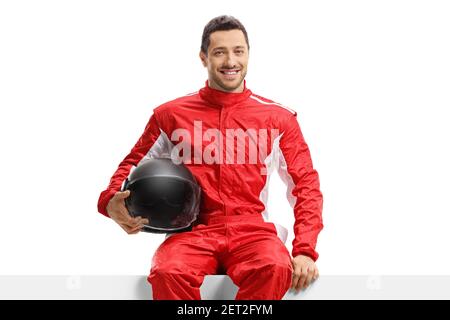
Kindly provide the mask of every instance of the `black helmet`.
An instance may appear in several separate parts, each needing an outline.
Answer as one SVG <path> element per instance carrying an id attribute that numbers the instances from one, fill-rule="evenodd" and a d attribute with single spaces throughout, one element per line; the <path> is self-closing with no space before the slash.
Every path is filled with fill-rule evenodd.
<path id="1" fill-rule="evenodd" d="M 197 218 L 199 211 L 201 189 L 190 171 L 182 164 L 176 164 L 169 158 L 151 158 L 138 165 L 125 181 L 122 190 L 130 190 L 130 194 L 125 200 L 126 207 L 131 216 L 139 216 L 149 219 L 149 224 L 144 226 L 143 231 L 155 233 L 170 233 L 184 231 L 190 229 L 191 225 Z"/>

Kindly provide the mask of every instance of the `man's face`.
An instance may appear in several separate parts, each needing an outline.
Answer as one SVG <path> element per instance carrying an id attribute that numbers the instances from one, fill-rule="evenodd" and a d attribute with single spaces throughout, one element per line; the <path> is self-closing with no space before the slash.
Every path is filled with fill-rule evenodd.
<path id="1" fill-rule="evenodd" d="M 221 31 L 213 32 L 210 36 L 210 43 L 207 56 L 202 52 L 200 52 L 200 57 L 204 66 L 208 69 L 208 78 L 210 87 L 223 91 L 230 92 L 242 92 L 244 87 L 243 81 L 247 72 L 248 56 L 249 58 L 248 48 L 243 31 L 236 29 L 235 30 Z"/>

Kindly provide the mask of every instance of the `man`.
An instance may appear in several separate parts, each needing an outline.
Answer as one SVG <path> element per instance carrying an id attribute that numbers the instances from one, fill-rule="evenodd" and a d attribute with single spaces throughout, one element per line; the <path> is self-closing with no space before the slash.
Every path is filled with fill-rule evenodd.
<path id="1" fill-rule="evenodd" d="M 170 154 L 173 160 L 176 154 L 194 175 L 203 190 L 200 214 L 191 231 L 174 234 L 166 238 L 155 253 L 148 281 L 152 284 L 154 299 L 200 299 L 200 288 L 205 275 L 225 272 L 239 288 L 236 299 L 281 299 L 290 287 L 301 290 L 318 277 L 316 243 L 318 235 L 322 228 L 322 199 L 318 175 L 312 164 L 308 147 L 303 137 L 294 111 L 270 100 L 254 94 L 247 88 L 245 79 L 249 54 L 249 43 L 246 28 L 236 19 L 229 16 L 220 16 L 210 21 L 205 27 L 202 38 L 200 59 L 208 71 L 208 80 L 201 90 L 166 103 L 156 108 L 139 140 L 114 174 L 107 189 L 101 193 L 97 210 L 115 221 L 129 234 L 137 233 L 148 220 L 130 217 L 124 205 L 124 200 L 130 192 L 120 192 L 121 186 L 134 166 L 149 158 Z M 271 222 L 266 208 L 269 177 L 274 167 L 288 186 L 288 199 L 294 211 L 295 218 L 292 260 L 283 242 L 286 238 L 283 227 Z"/>

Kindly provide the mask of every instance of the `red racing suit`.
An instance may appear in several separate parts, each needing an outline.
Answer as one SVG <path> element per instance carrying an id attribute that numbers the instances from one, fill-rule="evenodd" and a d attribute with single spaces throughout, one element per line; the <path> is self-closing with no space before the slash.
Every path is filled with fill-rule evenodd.
<path id="1" fill-rule="evenodd" d="M 195 177 L 202 190 L 200 213 L 193 231 L 206 230 L 200 237 L 192 237 L 217 250 L 222 249 L 230 253 L 233 239 L 238 239 L 242 248 L 242 243 L 254 244 L 252 256 L 265 249 L 263 241 L 256 245 L 258 232 L 248 226 L 258 224 L 280 239 L 282 244 L 286 239 L 286 228 L 271 222 L 271 217 L 266 209 L 270 174 L 276 169 L 287 187 L 287 196 L 295 216 L 292 256 L 306 255 L 317 261 L 318 254 L 315 250 L 318 235 L 322 229 L 322 194 L 320 190 L 318 173 L 313 167 L 308 147 L 304 139 L 296 117 L 296 112 L 280 104 L 252 93 L 245 85 L 242 93 L 228 93 L 210 88 L 207 82 L 199 91 L 165 103 L 154 109 L 143 133 L 129 154 L 125 157 L 112 177 L 108 186 L 99 196 L 98 211 L 107 216 L 106 207 L 113 195 L 118 191 L 134 167 L 149 158 L 173 154 L 174 149 L 183 156 L 184 163 Z M 180 280 L 173 277 L 162 277 L 163 281 L 156 281 L 157 265 L 172 255 L 179 255 L 181 246 L 173 250 L 167 245 L 179 239 L 181 243 L 191 232 L 169 236 L 159 249 L 153 262 L 152 273 L 149 278 L 154 288 L 163 285 L 172 279 L 174 286 L 180 286 Z M 179 287 L 166 294 L 159 294 L 159 298 L 199 298 L 198 290 Z M 210 233 L 205 227 L 222 223 L 224 235 L 229 237 L 221 243 L 217 234 Z M 276 296 L 252 295 L 244 287 L 239 298 L 272 298 Z M 241 266 L 232 272 L 236 273 L 232 280 L 243 286 L 244 276 L 236 275 L 243 270 Z M 202 281 L 200 277 L 184 279 L 187 286 L 199 286 Z M 191 239 L 190 246 L 182 248 L 186 254 L 194 247 Z M 287 279 L 281 287 L 273 290 L 288 290 Z M 236 225 L 232 221 L 248 222 L 247 227 Z M 282 259 L 290 263 L 284 251 Z M 239 134 L 244 145 L 237 143 Z M 238 229 L 247 234 L 243 239 Z M 181 143 L 187 148 L 179 152 Z M 180 272 L 187 268 L 178 264 Z M 282 250 L 280 245 L 276 244 L 276 250 Z M 192 268 L 205 268 L 197 264 Z M 217 271 L 215 266 L 207 272 Z M 240 255 L 234 252 L 234 259 Z M 234 263 L 226 260 L 230 266 Z M 286 279 L 291 275 L 286 272 Z M 252 241 L 252 231 L 255 235 Z"/>

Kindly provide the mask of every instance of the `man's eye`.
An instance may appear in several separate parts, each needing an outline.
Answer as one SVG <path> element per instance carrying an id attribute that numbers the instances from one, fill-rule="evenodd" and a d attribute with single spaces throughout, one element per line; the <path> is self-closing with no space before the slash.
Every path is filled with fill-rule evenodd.
<path id="1" fill-rule="evenodd" d="M 223 54 L 223 51 L 217 51 L 216 50 L 215 55 L 218 55 Z"/>
<path id="2" fill-rule="evenodd" d="M 237 50 L 236 53 L 238 54 L 242 54 L 245 52 L 242 50 Z"/>

